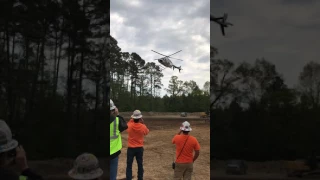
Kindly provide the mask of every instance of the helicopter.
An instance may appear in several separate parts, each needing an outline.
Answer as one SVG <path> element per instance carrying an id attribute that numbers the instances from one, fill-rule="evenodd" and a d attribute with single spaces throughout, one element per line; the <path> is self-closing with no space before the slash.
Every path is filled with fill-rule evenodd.
<path id="1" fill-rule="evenodd" d="M 224 16 L 222 17 L 215 17 L 212 15 L 210 15 L 210 21 L 213 21 L 220 25 L 223 36 L 225 36 L 225 32 L 224 28 L 230 26 L 228 25 L 232 26 L 234 25 L 228 22 L 226 22 L 228 15 L 229 14 L 224 13 Z"/>
<path id="2" fill-rule="evenodd" d="M 179 66 L 175 66 L 169 58 L 175 59 L 178 60 L 183 61 L 183 60 L 171 57 L 169 56 L 171 56 L 178 53 L 179 52 L 183 51 L 181 50 L 176 52 L 172 54 L 167 56 L 153 50 L 150 51 L 152 51 L 163 56 L 165 56 L 165 57 L 157 59 L 154 60 L 158 60 L 159 63 L 166 67 L 170 68 L 172 67 L 174 71 L 175 68 L 179 70 L 179 73 L 181 69 L 182 71 L 181 66 L 177 67 Z"/>

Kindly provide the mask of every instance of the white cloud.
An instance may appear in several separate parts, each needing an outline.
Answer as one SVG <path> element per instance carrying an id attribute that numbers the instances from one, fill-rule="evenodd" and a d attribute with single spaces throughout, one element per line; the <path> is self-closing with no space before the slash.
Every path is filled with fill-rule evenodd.
<path id="1" fill-rule="evenodd" d="M 135 52 L 141 56 L 146 62 L 154 62 L 154 59 L 162 57 L 150 50 L 154 50 L 166 55 L 171 54 L 182 49 L 182 51 L 172 57 L 185 60 L 183 61 L 171 60 L 176 66 L 181 66 L 183 70 L 179 74 L 178 70 L 167 69 L 163 70 L 164 77 L 162 80 L 163 85 L 162 96 L 166 93 L 164 89 L 167 88 L 171 76 L 175 76 L 184 81 L 195 80 L 201 89 L 205 82 L 210 80 L 210 62 L 209 58 L 210 50 L 210 26 L 209 15 L 210 13 L 209 0 L 200 0 L 196 1 L 190 0 L 184 0 L 170 1 L 166 0 L 148 1 L 149 0 L 135 1 L 111 0 L 110 13 L 111 17 L 110 32 L 113 37 L 117 40 L 119 46 L 123 52 Z"/>
<path id="2" fill-rule="evenodd" d="M 141 1 L 135 0 L 129 0 L 131 1 L 127 1 L 129 5 L 130 5 L 134 7 L 141 7 Z"/>

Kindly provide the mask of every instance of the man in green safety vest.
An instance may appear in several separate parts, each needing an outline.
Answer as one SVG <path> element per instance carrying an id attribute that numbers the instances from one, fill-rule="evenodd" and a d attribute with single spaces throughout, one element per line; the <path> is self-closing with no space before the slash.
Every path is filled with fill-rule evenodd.
<path id="1" fill-rule="evenodd" d="M 13 140 L 11 130 L 8 126 L 5 121 L 1 120 L 0 121 L 0 179 L 3 180 L 40 180 L 44 179 L 40 176 L 31 171 L 29 167 L 28 166 L 27 161 L 26 154 L 22 146 L 19 146 L 18 142 L 14 139 Z M 14 170 L 16 169 L 15 164 L 22 174 L 20 175 L 16 174 Z"/>
<path id="2" fill-rule="evenodd" d="M 125 131 L 128 127 L 126 121 L 120 116 L 117 108 L 114 104 L 112 100 L 110 98 L 110 180 L 116 180 L 117 176 L 118 162 L 118 156 L 120 155 L 122 147 L 121 132 Z"/>

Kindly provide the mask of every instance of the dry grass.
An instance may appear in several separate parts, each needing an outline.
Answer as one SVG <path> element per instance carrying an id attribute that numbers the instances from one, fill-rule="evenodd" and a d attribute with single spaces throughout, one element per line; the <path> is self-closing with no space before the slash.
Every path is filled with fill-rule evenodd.
<path id="1" fill-rule="evenodd" d="M 168 119 L 164 118 L 145 118 L 145 123 L 150 130 L 150 133 L 145 137 L 144 152 L 144 179 L 147 180 L 160 180 L 172 179 L 173 174 L 173 170 L 171 166 L 174 157 L 175 147 L 171 142 L 174 135 L 179 131 L 179 126 L 186 118 L 172 118 Z M 197 119 L 188 119 L 193 129 L 194 130 L 190 133 L 197 138 L 201 146 L 200 155 L 194 165 L 194 178 L 204 180 L 209 179 L 210 175 L 210 128 L 209 124 L 200 119 L 196 120 Z M 122 135 L 123 145 L 124 146 L 121 154 L 119 160 L 118 179 L 122 179 L 125 178 L 126 164 L 127 134 L 125 131 Z M 137 165 L 135 160 L 133 166 L 133 172 L 134 178 L 132 179 L 137 179 Z"/>

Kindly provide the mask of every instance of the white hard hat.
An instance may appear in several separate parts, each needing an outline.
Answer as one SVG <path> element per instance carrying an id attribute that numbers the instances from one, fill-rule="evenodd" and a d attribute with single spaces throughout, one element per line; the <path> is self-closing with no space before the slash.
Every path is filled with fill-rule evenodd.
<path id="1" fill-rule="evenodd" d="M 140 110 L 136 110 L 132 113 L 134 114 L 130 117 L 134 119 L 138 119 L 142 118 L 142 115 Z"/>
<path id="2" fill-rule="evenodd" d="M 185 131 L 192 131 L 192 127 L 191 129 L 190 124 L 188 121 L 186 121 L 182 123 L 180 127 L 180 130 Z"/>
<path id="3" fill-rule="evenodd" d="M 114 103 L 110 98 L 110 111 L 115 109 L 116 107 L 114 104 Z"/>
<path id="4" fill-rule="evenodd" d="M 7 152 L 11 150 L 16 148 L 18 146 L 18 142 L 14 139 L 12 138 L 12 134 L 11 129 L 10 129 L 5 121 L 0 119 L 0 153 Z"/>

